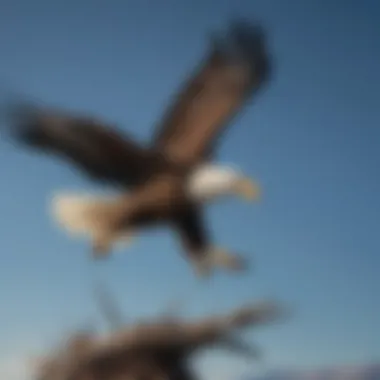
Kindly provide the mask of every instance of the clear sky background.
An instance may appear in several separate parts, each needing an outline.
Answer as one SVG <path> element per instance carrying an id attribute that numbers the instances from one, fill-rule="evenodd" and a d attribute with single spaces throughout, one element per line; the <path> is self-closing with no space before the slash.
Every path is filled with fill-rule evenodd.
<path id="1" fill-rule="evenodd" d="M 272 83 L 253 106 L 247 108 L 222 141 L 217 157 L 221 162 L 234 164 L 261 182 L 265 193 L 262 202 L 251 206 L 234 199 L 208 207 L 208 216 L 217 244 L 248 253 L 254 267 L 250 273 L 235 277 L 220 273 L 206 286 L 198 283 L 179 253 L 176 241 L 166 229 L 141 234 L 127 253 L 114 255 L 108 262 L 95 264 L 89 261 L 87 242 L 71 240 L 51 222 L 47 207 L 51 194 L 58 189 L 81 190 L 95 188 L 69 166 L 57 161 L 16 149 L 6 142 L 0 141 L 0 261 L 0 374 L 9 380 L 23 379 L 18 366 L 23 355 L 37 351 L 56 341 L 63 332 L 99 321 L 91 292 L 91 280 L 101 278 L 107 282 L 121 304 L 127 319 L 154 316 L 171 300 L 182 296 L 187 314 L 196 315 L 225 310 L 246 301 L 272 296 L 295 307 L 294 317 L 285 323 L 251 332 L 249 338 L 258 342 L 265 352 L 265 361 L 259 368 L 303 366 L 311 367 L 366 363 L 380 359 L 380 333 L 376 329 L 380 316 L 379 290 L 380 162 L 380 3 L 375 0 L 228 0 L 106 0 L 100 1 L 0 0 L 0 84 L 54 105 L 100 116 L 121 125 L 141 141 L 148 140 L 155 124 L 184 77 L 201 59 L 207 48 L 206 34 L 215 29 L 223 28 L 232 16 L 259 18 L 266 25 L 275 61 L 275 75 Z M 200 372 L 208 378 L 225 379 L 258 368 L 238 359 L 215 352 L 200 361 Z"/>

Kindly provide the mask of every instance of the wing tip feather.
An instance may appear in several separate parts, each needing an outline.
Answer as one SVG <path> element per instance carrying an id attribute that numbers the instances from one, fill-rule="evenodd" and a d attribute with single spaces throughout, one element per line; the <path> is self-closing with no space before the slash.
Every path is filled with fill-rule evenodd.
<path id="1" fill-rule="evenodd" d="M 273 71 L 272 56 L 268 53 L 267 33 L 262 23 L 242 18 L 236 18 L 230 22 L 223 34 L 214 34 L 212 37 L 213 51 L 228 60 L 237 61 L 242 61 L 246 63 L 251 67 L 253 75 L 260 86 L 269 80 Z"/>

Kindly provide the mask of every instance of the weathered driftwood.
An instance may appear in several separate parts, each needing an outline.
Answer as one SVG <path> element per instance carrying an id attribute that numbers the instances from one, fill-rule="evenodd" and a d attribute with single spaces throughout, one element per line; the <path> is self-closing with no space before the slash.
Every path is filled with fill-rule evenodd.
<path id="1" fill-rule="evenodd" d="M 194 378 L 186 363 L 190 355 L 196 350 L 210 346 L 216 345 L 233 350 L 247 351 L 247 347 L 232 333 L 238 330 L 271 321 L 279 315 L 280 310 L 275 304 L 265 302 L 241 308 L 223 316 L 217 316 L 193 322 L 188 322 L 179 320 L 155 321 L 127 326 L 104 336 L 97 336 L 93 334 L 78 334 L 69 339 L 59 352 L 45 359 L 38 372 L 38 379 L 45 380 L 154 380 L 158 379 L 177 380 L 186 380 Z"/>

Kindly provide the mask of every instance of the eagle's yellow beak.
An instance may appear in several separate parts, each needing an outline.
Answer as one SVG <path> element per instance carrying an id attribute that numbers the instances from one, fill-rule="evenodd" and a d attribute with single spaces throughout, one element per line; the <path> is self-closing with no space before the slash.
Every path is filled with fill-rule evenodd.
<path id="1" fill-rule="evenodd" d="M 257 200 L 260 198 L 261 193 L 259 185 L 248 178 L 243 178 L 236 182 L 235 189 L 235 193 L 242 198 L 248 201 L 252 201 Z"/>

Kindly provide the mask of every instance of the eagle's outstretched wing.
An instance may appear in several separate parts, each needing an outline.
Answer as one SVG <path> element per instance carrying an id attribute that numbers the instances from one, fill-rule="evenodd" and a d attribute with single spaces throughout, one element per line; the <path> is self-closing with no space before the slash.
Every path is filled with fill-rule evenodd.
<path id="1" fill-rule="evenodd" d="M 268 80 L 271 69 L 270 60 L 266 48 L 263 30 L 258 26 L 253 26 L 243 22 L 238 22 L 232 25 L 224 41 L 220 40 L 216 41 L 208 58 L 186 84 L 172 105 L 168 110 L 153 140 L 154 147 L 162 152 L 171 161 L 183 165 L 193 165 L 205 159 L 205 155 L 209 155 L 213 144 L 227 122 L 241 107 L 245 100 L 254 92 L 260 89 L 264 83 Z"/>
<path id="2" fill-rule="evenodd" d="M 149 165 L 150 156 L 148 152 L 120 132 L 100 121 L 80 116 L 74 116 L 63 112 L 59 112 L 20 105 L 12 108 L 12 112 L 8 116 L 10 131 L 13 138 L 27 146 L 49 153 L 62 156 L 66 159 L 71 161 L 94 180 L 112 182 L 123 185 L 134 185 L 142 181 Z"/>

